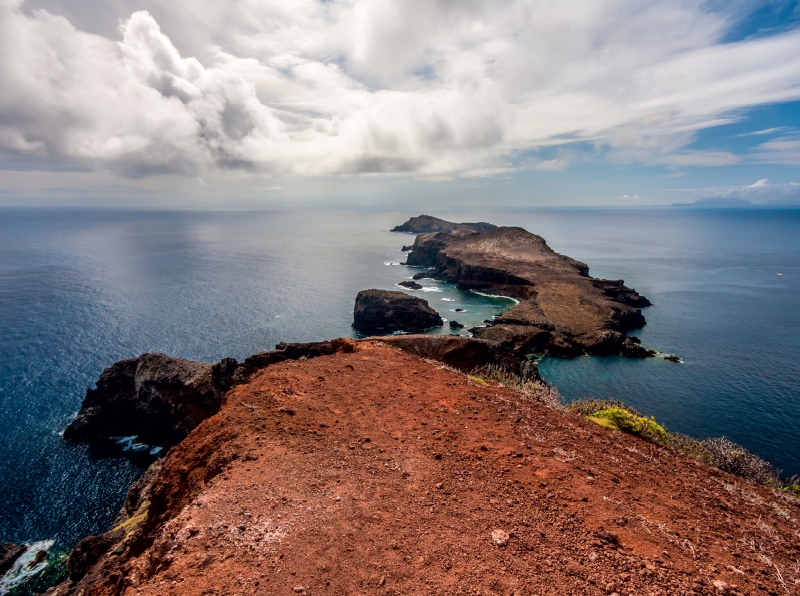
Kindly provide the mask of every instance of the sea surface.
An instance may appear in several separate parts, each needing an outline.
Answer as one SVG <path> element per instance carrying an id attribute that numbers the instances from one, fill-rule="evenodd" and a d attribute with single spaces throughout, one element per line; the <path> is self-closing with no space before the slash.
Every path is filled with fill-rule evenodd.
<path id="1" fill-rule="evenodd" d="M 152 351 L 209 362 L 228 356 L 240 359 L 284 341 L 313 341 L 351 335 L 353 300 L 359 289 L 391 288 L 417 271 L 405 267 L 401 245 L 413 243 L 413 236 L 387 231 L 416 213 L 377 211 L 196 212 L 0 209 L 0 542 L 54 541 L 48 568 L 39 580 L 39 587 L 58 578 L 64 554 L 82 537 L 106 530 L 118 512 L 129 484 L 142 473 L 147 459 L 122 457 L 64 443 L 59 434 L 75 415 L 86 390 L 110 362 Z M 654 302 L 644 313 L 649 324 L 637 333 L 645 346 L 680 356 L 685 364 L 604 356 L 569 360 L 546 358 L 539 364 L 544 378 L 557 386 L 566 401 L 586 397 L 621 399 L 674 430 L 699 438 L 725 435 L 772 462 L 787 475 L 800 473 L 800 210 L 540 209 L 433 213 L 448 219 L 521 226 L 544 237 L 554 249 L 589 264 L 592 276 L 624 280 Z M 509 300 L 482 296 L 425 279 L 422 296 L 447 319 L 473 326 L 514 304 Z"/>

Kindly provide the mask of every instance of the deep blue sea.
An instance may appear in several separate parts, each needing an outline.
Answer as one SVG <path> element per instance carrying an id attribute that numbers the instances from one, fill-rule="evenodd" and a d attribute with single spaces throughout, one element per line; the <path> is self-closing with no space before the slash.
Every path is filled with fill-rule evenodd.
<path id="1" fill-rule="evenodd" d="M 416 213 L 374 211 L 202 212 L 0 209 L 0 541 L 27 542 L 54 539 L 53 557 L 68 551 L 79 538 L 105 530 L 118 512 L 129 484 L 142 473 L 144 464 L 65 444 L 58 435 L 76 413 L 86 390 L 107 364 L 151 350 L 211 362 L 228 355 L 240 359 L 284 341 L 311 341 L 351 335 L 353 300 L 359 290 L 372 287 L 391 289 L 415 272 L 399 264 L 406 258 L 399 249 L 414 237 L 387 231 Z M 553 209 L 433 213 L 448 219 L 521 226 L 544 237 L 554 249 L 587 263 L 593 276 L 624 280 L 654 302 L 644 312 L 649 324 L 638 333 L 645 346 L 681 356 L 686 364 L 618 358 L 543 359 L 540 371 L 568 400 L 584 397 L 621 399 L 673 429 L 699 438 L 726 435 L 792 475 L 800 470 L 800 210 L 672 209 Z M 459 291 L 426 279 L 424 298 L 446 318 L 473 325 L 509 307 L 512 302 Z"/>

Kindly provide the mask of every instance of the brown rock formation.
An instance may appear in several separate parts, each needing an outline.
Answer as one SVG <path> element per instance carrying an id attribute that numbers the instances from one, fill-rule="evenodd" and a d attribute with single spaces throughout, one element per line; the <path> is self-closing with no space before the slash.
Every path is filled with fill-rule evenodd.
<path id="1" fill-rule="evenodd" d="M 141 442 L 164 447 L 177 444 L 198 424 L 218 410 L 236 367 L 236 360 L 226 359 L 216 364 L 194 362 L 157 353 L 149 353 L 136 358 L 120 361 L 105 369 L 98 380 L 96 389 L 88 389 L 78 416 L 64 431 L 64 438 L 75 441 L 101 441 L 110 437 L 137 436 Z"/>
<path id="2" fill-rule="evenodd" d="M 625 336 L 625 332 L 643 326 L 646 322 L 638 307 L 649 305 L 649 301 L 632 289 L 625 287 L 621 280 L 613 281 L 596 279 L 589 276 L 587 265 L 553 251 L 542 238 L 519 228 L 502 227 L 479 233 L 460 235 L 445 233 L 419 234 L 407 261 L 408 265 L 432 268 L 418 275 L 455 283 L 462 289 L 471 289 L 516 298 L 523 301 L 497 319 L 497 327 L 472 329 L 476 337 L 495 340 L 512 349 L 525 353 L 547 351 L 555 355 L 572 356 L 586 352 L 594 354 L 621 354 L 633 357 L 652 356 L 652 352 L 641 347 L 637 338 Z"/>
<path id="3" fill-rule="evenodd" d="M 2 577 L 27 550 L 27 546 L 10 543 L 0 543 L 0 577 Z"/>
<path id="4" fill-rule="evenodd" d="M 498 226 L 485 222 L 469 223 L 454 223 L 434 217 L 425 215 L 421 215 L 413 217 L 403 224 L 395 227 L 390 231 L 397 232 L 422 233 L 439 232 L 451 233 L 457 235 L 472 234 L 494 229 Z"/>
<path id="5" fill-rule="evenodd" d="M 253 373 L 248 382 L 231 388 L 219 412 L 196 427 L 133 492 L 112 537 L 97 539 L 70 557 L 71 578 L 50 593 L 59 596 L 169 596 L 293 594 L 621 594 L 686 595 L 727 593 L 732 594 L 793 594 L 798 583 L 796 521 L 800 516 L 798 502 L 645 441 L 597 425 L 577 415 L 544 407 L 531 396 L 509 388 L 479 383 L 458 372 L 388 346 L 381 340 L 346 344 L 354 349 L 306 360 L 277 362 Z"/>
<path id="6" fill-rule="evenodd" d="M 416 332 L 443 325 L 443 320 L 435 310 L 429 306 L 426 300 L 397 291 L 391 291 L 374 289 L 360 291 L 355 299 L 353 328 L 361 332 L 388 332 L 399 331 Z"/>

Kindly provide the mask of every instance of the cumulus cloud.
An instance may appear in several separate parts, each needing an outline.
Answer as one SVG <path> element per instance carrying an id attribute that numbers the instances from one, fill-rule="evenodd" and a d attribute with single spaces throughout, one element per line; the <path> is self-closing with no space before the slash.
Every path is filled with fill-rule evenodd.
<path id="1" fill-rule="evenodd" d="M 733 43 L 720 43 L 729 27 L 753 2 L 731 1 L 715 12 L 694 1 L 581 0 L 574 2 L 511 0 L 298 0 L 286 3 L 275 0 L 145 0 L 144 4 L 120 0 L 97 12 L 94 2 L 73 2 L 70 15 L 58 16 L 59 3 L 0 0 L 0 152 L 9 155 L 29 155 L 132 176 L 175 173 L 198 177 L 209 171 L 232 170 L 281 175 L 412 173 L 421 177 L 488 176 L 523 167 L 547 170 L 564 169 L 567 160 L 532 160 L 523 156 L 538 149 L 587 142 L 623 158 L 678 166 L 731 164 L 737 159 L 730 154 L 681 151 L 697 130 L 726 121 L 742 108 L 800 98 L 800 30 Z M 762 146 L 763 156 L 797 154 L 790 138 L 786 147 Z M 120 20 L 116 37 L 108 31 L 109 6 L 115 6 Z"/>

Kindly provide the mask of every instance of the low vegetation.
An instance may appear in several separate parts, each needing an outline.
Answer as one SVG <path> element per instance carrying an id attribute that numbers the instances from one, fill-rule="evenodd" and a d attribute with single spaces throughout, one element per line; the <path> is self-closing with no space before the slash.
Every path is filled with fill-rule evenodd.
<path id="1" fill-rule="evenodd" d="M 603 426 L 616 429 L 664 446 L 727 472 L 754 482 L 772 487 L 784 493 L 800 496 L 800 481 L 797 477 L 782 480 L 779 472 L 768 462 L 725 437 L 705 439 L 701 441 L 681 434 L 671 432 L 657 423 L 653 417 L 646 417 L 625 403 L 615 400 L 604 400 L 588 399 L 574 402 L 566 406 L 567 410 L 578 413 Z"/>
<path id="2" fill-rule="evenodd" d="M 491 383 L 501 386 L 513 388 L 523 393 L 529 398 L 555 409 L 563 409 L 561 398 L 556 388 L 550 386 L 538 379 L 527 379 L 496 365 L 485 365 L 474 370 L 468 375 L 470 379 L 481 384 Z"/>

